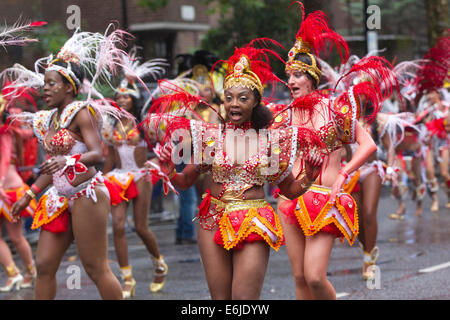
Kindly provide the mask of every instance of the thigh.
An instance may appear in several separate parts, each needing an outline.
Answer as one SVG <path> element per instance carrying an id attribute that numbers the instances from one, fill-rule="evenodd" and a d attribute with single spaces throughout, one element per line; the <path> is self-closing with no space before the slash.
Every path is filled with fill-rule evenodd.
<path id="1" fill-rule="evenodd" d="M 380 196 L 382 184 L 382 180 L 381 179 L 377 172 L 373 172 L 368 175 L 362 184 L 362 202 L 360 207 L 363 214 L 370 213 L 365 211 L 370 211 L 376 213 Z"/>
<path id="2" fill-rule="evenodd" d="M 107 235 L 107 230 L 108 216 L 110 209 L 109 199 L 104 192 L 96 188 L 95 190 L 97 198 L 97 202 L 95 202 L 90 198 L 82 197 L 76 200 L 75 201 L 72 208 L 72 224 L 73 232 L 80 258 L 84 264 L 85 262 L 96 263 L 105 262 L 107 258 L 107 244 L 108 240 Z"/>
<path id="3" fill-rule="evenodd" d="M 440 167 L 441 176 L 446 179 L 449 179 L 449 157 L 450 151 L 448 147 L 441 151 L 441 161 L 439 165 Z"/>
<path id="4" fill-rule="evenodd" d="M 304 272 L 304 264 L 305 242 L 305 237 L 301 229 L 297 224 L 293 224 L 287 221 L 283 214 L 280 213 L 281 222 L 284 234 L 286 250 L 290 261 L 292 272 L 294 277 L 299 276 L 303 276 Z"/>
<path id="5" fill-rule="evenodd" d="M 245 243 L 242 249 L 236 250 L 233 251 L 233 272 L 232 289 L 233 299 L 259 299 L 263 284 L 266 272 L 270 254 L 270 248 L 263 240 L 250 243 Z"/>
<path id="6" fill-rule="evenodd" d="M 14 242 L 19 240 L 22 236 L 22 220 L 17 221 L 19 222 L 12 222 L 6 221 L 4 225 L 10 240 Z"/>
<path id="7" fill-rule="evenodd" d="M 204 230 L 201 226 L 198 230 L 198 244 L 203 266 L 204 268 L 206 278 L 212 299 L 231 299 L 232 277 L 233 270 L 232 267 L 231 253 L 215 243 L 213 238 L 215 231 Z"/>
<path id="8" fill-rule="evenodd" d="M 36 253 L 36 263 L 39 274 L 41 271 L 45 270 L 51 273 L 56 273 L 57 270 L 65 253 L 73 241 L 73 237 L 72 230 L 69 223 L 69 229 L 65 232 L 58 233 L 54 233 L 41 229 L 37 246 Z"/>
<path id="9" fill-rule="evenodd" d="M 336 236 L 329 233 L 323 232 L 319 232 L 312 236 L 306 238 L 305 249 L 305 274 L 308 278 L 320 276 L 326 276 L 327 269 L 330 256 L 334 243 Z"/>
<path id="10" fill-rule="evenodd" d="M 139 193 L 137 197 L 133 200 L 133 204 L 134 220 L 136 225 L 147 225 L 150 208 L 151 197 L 152 191 L 152 187 L 151 183 L 146 181 L 142 178 L 136 182 Z"/>

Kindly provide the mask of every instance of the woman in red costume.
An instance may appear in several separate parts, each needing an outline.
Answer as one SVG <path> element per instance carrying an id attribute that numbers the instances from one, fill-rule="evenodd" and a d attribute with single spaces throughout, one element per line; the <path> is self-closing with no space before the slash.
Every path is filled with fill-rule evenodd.
<path id="1" fill-rule="evenodd" d="M 191 138 L 194 151 L 192 160 L 181 173 L 175 172 L 175 162 L 179 154 L 176 147 L 165 146 L 162 153 L 161 162 L 173 184 L 182 189 L 192 186 L 201 173 L 206 173 L 210 187 L 204 195 L 197 218 L 201 226 L 198 231 L 198 243 L 208 285 L 212 299 L 259 299 L 270 255 L 270 246 L 277 251 L 283 242 L 283 233 L 278 216 L 265 199 L 264 185 L 267 181 L 277 185 L 287 196 L 293 198 L 304 192 L 319 171 L 317 165 L 322 161 L 313 148 L 320 148 L 321 144 L 312 131 L 303 128 L 291 127 L 275 130 L 267 130 L 272 118 L 270 112 L 261 102 L 264 84 L 279 79 L 274 76 L 268 63 L 268 55 L 276 53 L 267 49 L 257 49 L 253 46 L 259 41 L 255 41 L 244 47 L 236 49 L 233 56 L 227 60 L 228 70 L 224 83 L 224 104 L 227 122 L 220 124 L 213 124 L 202 121 L 170 117 L 165 119 L 167 127 L 166 137 L 176 128 L 187 128 L 188 135 L 182 137 L 189 147 L 185 152 L 189 150 Z M 306 173 L 303 178 L 295 181 L 290 173 L 293 162 L 302 152 L 306 156 Z M 152 136 L 157 136 L 158 116 L 153 114 L 147 118 L 147 126 Z M 199 99 L 185 94 L 177 94 L 173 97 L 167 97 L 167 101 L 179 100 L 185 95 L 184 105 L 200 103 Z"/>
<path id="2" fill-rule="evenodd" d="M 112 210 L 114 242 L 118 261 L 124 282 L 122 292 L 124 298 L 129 298 L 135 295 L 136 280 L 133 278 L 132 267 L 129 263 L 127 241 L 125 234 L 126 213 L 129 204 L 128 200 L 133 200 L 133 209 L 134 225 L 137 233 L 144 243 L 151 257 L 154 267 L 154 280 L 150 285 L 150 292 L 158 292 L 163 288 L 168 268 L 160 252 L 157 240 L 153 232 L 149 229 L 148 220 L 152 190 L 151 172 L 143 165 L 147 159 L 147 144 L 144 140 L 141 132 L 133 120 L 124 118 L 120 121 L 107 117 L 102 131 L 104 139 L 109 146 L 109 152 L 103 170 L 108 181 L 116 187 L 119 191 L 118 201 L 112 203 Z M 141 64 L 136 58 L 134 48 L 129 57 L 125 56 L 124 72 L 125 76 L 120 85 L 116 90 L 115 101 L 120 108 L 130 113 L 140 122 L 140 100 L 141 94 L 136 83 L 141 78 L 152 75 L 155 80 L 164 72 L 164 65 L 161 60 L 151 60 Z"/>
<path id="3" fill-rule="evenodd" d="M 14 203 L 26 193 L 29 188 L 22 180 L 17 171 L 17 166 L 20 165 L 22 156 L 24 152 L 23 145 L 24 141 L 33 135 L 32 131 L 21 129 L 18 123 L 8 126 L 6 110 L 7 100 L 0 94 L 0 201 L 0 263 L 5 267 L 8 277 L 6 284 L 0 288 L 0 292 L 7 292 L 13 289 L 28 288 L 32 287 L 36 274 L 36 270 L 30 245 L 22 234 L 23 226 L 21 221 L 14 223 L 11 210 Z M 10 250 L 7 243 L 1 236 L 1 231 L 4 226 L 12 243 L 16 249 L 23 262 L 26 272 L 24 277 L 15 264 Z M 21 217 L 29 217 L 33 215 L 37 205 L 34 199 L 26 208 L 19 213 Z M 12 110 L 11 104 L 7 109 Z"/>
<path id="4" fill-rule="evenodd" d="M 348 57 L 348 48 L 344 39 L 329 28 L 326 15 L 321 11 L 312 12 L 305 19 L 303 6 L 300 2 L 296 2 L 301 6 L 303 18 L 294 47 L 290 50 L 286 67 L 289 87 L 295 100 L 288 107 L 274 106 L 275 126 L 293 125 L 307 127 L 318 131 L 320 137 L 326 146 L 326 154 L 319 177 L 304 195 L 291 201 L 286 198 L 282 191 L 279 194 L 278 205 L 285 233 L 287 251 L 295 281 L 297 299 L 336 299 L 336 293 L 326 275 L 330 254 L 336 237 L 345 238 L 352 245 L 358 233 L 359 225 L 356 203 L 350 195 L 342 192 L 342 188 L 347 177 L 367 161 L 376 150 L 376 145 L 370 136 L 358 122 L 361 111 L 361 95 L 376 107 L 381 97 L 379 90 L 380 83 L 378 78 L 385 79 L 387 69 L 381 60 L 373 59 L 364 59 L 354 66 L 343 77 L 360 72 L 365 73 L 372 78 L 373 82 L 362 82 L 354 86 L 336 98 L 328 99 L 320 95 L 317 89 L 322 75 L 317 56 L 329 43 L 336 44 L 342 56 Z M 355 142 L 359 144 L 351 160 L 341 169 L 342 145 Z M 302 159 L 297 159 L 293 169 L 293 175 L 298 179 L 304 176 L 304 167 Z"/>
<path id="5" fill-rule="evenodd" d="M 35 289 L 35 299 L 54 299 L 57 292 L 56 274 L 64 254 L 74 240 L 82 263 L 87 274 L 94 283 L 103 299 L 122 299 L 121 285 L 108 265 L 107 225 L 110 208 L 110 195 L 101 172 L 94 167 L 103 161 L 100 130 L 102 114 L 106 112 L 116 112 L 118 117 L 123 116 L 118 110 L 102 101 L 90 100 L 90 93 L 86 101 L 74 101 L 83 83 L 85 70 L 95 70 L 92 80 L 92 87 L 97 79 L 104 76 L 108 79 L 120 58 L 122 51 L 116 48 L 117 43 L 123 44 L 121 30 L 116 30 L 107 35 L 97 33 L 81 32 L 77 30 L 61 49 L 56 58 L 52 56 L 41 59 L 37 62 L 45 67 L 45 74 L 36 72 L 34 77 L 43 88 L 45 102 L 50 109 L 31 114 L 23 113 L 18 118 L 28 121 L 33 127 L 34 132 L 50 157 L 40 166 L 40 175 L 27 194 L 14 204 L 12 212 L 15 217 L 25 208 L 35 196 L 53 184 L 40 198 L 38 208 L 35 214 L 32 228 L 41 228 L 36 254 L 37 275 Z M 32 72 L 28 70 L 26 79 L 30 79 Z M 24 77 L 16 73 L 18 82 Z"/>

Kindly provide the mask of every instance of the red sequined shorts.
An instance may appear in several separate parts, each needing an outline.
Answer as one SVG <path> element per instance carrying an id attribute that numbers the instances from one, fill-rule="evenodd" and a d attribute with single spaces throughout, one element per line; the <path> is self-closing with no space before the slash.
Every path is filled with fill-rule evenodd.
<path id="1" fill-rule="evenodd" d="M 297 224 L 302 230 L 305 236 L 311 236 L 319 232 L 327 232 L 335 235 L 341 239 L 346 238 L 351 246 L 359 233 L 359 227 L 356 202 L 348 193 L 338 193 L 334 206 L 328 202 L 330 188 L 314 185 L 312 185 L 309 190 L 300 197 L 293 200 L 288 200 L 280 204 L 280 210 L 287 218 L 288 222 Z"/>
<path id="2" fill-rule="evenodd" d="M 260 241 L 264 241 L 275 250 L 277 251 L 284 242 L 284 237 L 279 217 L 269 203 L 265 199 L 249 200 L 237 200 L 226 203 L 219 200 L 207 193 L 199 207 L 199 212 L 196 218 L 204 229 L 212 229 L 218 225 L 214 238 L 215 242 L 227 250 L 234 249 L 241 249 L 245 243 Z M 207 218 L 211 218 L 214 222 L 207 227 L 203 223 Z M 214 208 L 209 208 L 211 203 Z"/>

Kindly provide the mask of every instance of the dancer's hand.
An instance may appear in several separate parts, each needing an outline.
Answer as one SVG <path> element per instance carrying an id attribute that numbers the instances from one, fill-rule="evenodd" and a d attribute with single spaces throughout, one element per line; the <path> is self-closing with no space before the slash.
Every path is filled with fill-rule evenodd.
<path id="1" fill-rule="evenodd" d="M 4 192 L 3 188 L 0 187 L 0 199 L 2 199 L 7 205 L 11 205 L 12 201 L 11 203 L 11 198 Z"/>
<path id="2" fill-rule="evenodd" d="M 321 152 L 315 149 L 313 149 L 305 158 L 305 169 L 306 177 L 312 182 L 316 180 L 316 179 L 319 175 L 321 171 L 323 162 L 323 158 Z"/>
<path id="3" fill-rule="evenodd" d="M 13 223 L 14 222 L 18 222 L 16 221 L 20 220 L 20 212 L 21 212 L 28 206 L 30 201 L 32 200 L 30 196 L 27 194 L 26 194 L 14 203 L 11 209 L 11 214 Z"/>
<path id="4" fill-rule="evenodd" d="M 334 204 L 336 200 L 336 198 L 339 192 L 341 192 L 341 191 L 346 180 L 346 177 L 341 174 L 338 174 L 337 178 L 333 185 L 332 186 L 330 196 L 328 202 L 332 204 Z"/>
<path id="5" fill-rule="evenodd" d="M 161 153 L 160 162 L 161 170 L 167 175 L 169 175 L 175 169 L 175 165 L 172 160 L 172 147 L 168 144 L 167 144 L 161 149 Z"/>
<path id="6" fill-rule="evenodd" d="M 65 157 L 63 156 L 59 156 L 55 157 L 51 157 L 41 164 L 40 169 L 40 173 L 43 174 L 53 175 L 55 173 L 59 170 L 61 170 L 65 166 L 67 161 Z"/>

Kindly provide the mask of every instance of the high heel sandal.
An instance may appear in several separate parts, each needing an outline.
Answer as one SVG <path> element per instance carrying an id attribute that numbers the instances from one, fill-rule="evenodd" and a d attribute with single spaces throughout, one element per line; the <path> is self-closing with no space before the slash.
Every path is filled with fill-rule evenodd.
<path id="1" fill-rule="evenodd" d="M 0 288 L 0 292 L 8 292 L 12 291 L 15 286 L 16 291 L 20 290 L 22 282 L 23 282 L 23 277 L 19 271 L 16 267 L 14 263 L 12 266 L 6 267 L 6 269 L 8 276 L 7 284 L 5 286 L 1 287 Z"/>
<path id="2" fill-rule="evenodd" d="M 375 272 L 373 267 L 370 266 L 375 266 L 379 255 L 379 248 L 375 246 L 370 253 L 367 252 L 363 250 L 363 261 L 362 278 L 365 280 L 373 279 L 375 275 Z"/>
<path id="3" fill-rule="evenodd" d="M 28 269 L 23 281 L 20 286 L 22 288 L 31 288 L 36 278 L 36 269 L 34 264 L 31 265 L 26 268 Z"/>
<path id="4" fill-rule="evenodd" d="M 132 276 L 132 267 L 130 264 L 129 266 L 123 267 L 121 269 L 121 275 L 124 281 L 124 287 L 129 287 L 129 289 L 125 290 L 126 289 L 122 289 L 122 294 L 124 299 L 127 299 L 135 296 L 136 281 L 135 280 Z"/>
<path id="5" fill-rule="evenodd" d="M 130 288 L 129 290 L 122 290 L 123 298 L 126 299 L 134 297 L 135 295 L 136 282 L 134 278 L 130 278 L 132 279 L 126 280 L 124 282 L 124 287 L 127 286 L 131 287 Z"/>
<path id="6" fill-rule="evenodd" d="M 164 260 L 162 254 L 158 259 L 152 256 L 151 258 L 152 258 L 154 269 L 154 276 L 157 277 L 164 277 L 163 281 L 159 283 L 153 282 L 150 285 L 150 291 L 154 293 L 158 292 L 163 289 L 163 288 L 165 284 L 165 277 L 168 273 L 168 267 Z"/>

